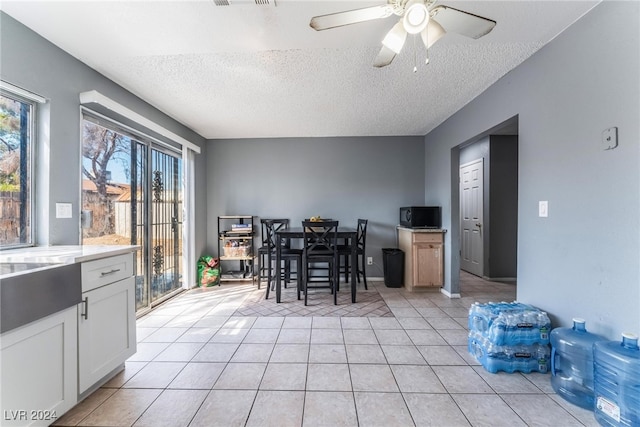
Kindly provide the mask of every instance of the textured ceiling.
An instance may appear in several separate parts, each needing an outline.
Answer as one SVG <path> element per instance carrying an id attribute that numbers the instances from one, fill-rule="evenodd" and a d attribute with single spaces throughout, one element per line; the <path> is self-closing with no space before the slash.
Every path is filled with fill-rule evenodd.
<path id="1" fill-rule="evenodd" d="M 424 65 L 425 51 L 419 39 L 408 38 L 403 50 L 390 66 L 380 69 L 371 66 L 384 36 L 397 20 L 396 16 L 319 32 L 308 27 L 312 16 L 381 4 L 385 1 L 328 1 L 278 0 L 275 6 L 259 6 L 240 3 L 217 7 L 212 0 L 190 1 L 20 1 L 2 0 L 1 9 L 75 57 L 208 139 L 233 138 L 349 136 L 425 135 L 556 36 L 599 2 L 595 1 L 438 1 L 443 4 L 496 20 L 498 25 L 486 36 L 474 41 L 450 32 L 429 50 L 430 64 Z M 413 73 L 414 62 L 419 70 Z"/>

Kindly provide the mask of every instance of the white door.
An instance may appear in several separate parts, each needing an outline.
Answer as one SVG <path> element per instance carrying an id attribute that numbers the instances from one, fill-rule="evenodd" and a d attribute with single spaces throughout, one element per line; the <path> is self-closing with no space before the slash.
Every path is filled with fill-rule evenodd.
<path id="1" fill-rule="evenodd" d="M 460 200 L 461 222 L 461 269 L 475 275 L 479 276 L 483 276 L 483 159 L 479 159 L 472 162 L 465 164 L 460 167 Z"/>

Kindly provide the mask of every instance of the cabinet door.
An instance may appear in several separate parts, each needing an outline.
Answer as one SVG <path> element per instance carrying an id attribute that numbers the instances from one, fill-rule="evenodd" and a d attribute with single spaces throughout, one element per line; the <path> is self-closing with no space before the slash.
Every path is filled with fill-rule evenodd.
<path id="1" fill-rule="evenodd" d="M 79 363 L 79 391 L 80 395 L 121 364 L 136 351 L 135 306 L 134 276 L 126 279 L 83 293 L 83 302 L 78 307 L 78 341 Z"/>
<path id="2" fill-rule="evenodd" d="M 414 273 L 413 269 L 414 263 L 413 259 L 414 255 L 413 252 L 414 248 L 412 240 L 412 233 L 404 229 L 398 229 L 398 246 L 404 253 L 404 286 L 407 290 L 412 291 L 414 284 Z"/>
<path id="3" fill-rule="evenodd" d="M 1 335 L 0 357 L 2 370 L 0 404 L 2 417 L 0 421 L 0 425 L 5 426 L 21 425 L 46 426 L 52 423 L 65 412 L 77 403 L 77 353 L 76 349 L 77 331 L 76 309 L 75 306 Z"/>
<path id="4" fill-rule="evenodd" d="M 437 287 L 442 286 L 443 282 L 442 249 L 442 244 L 438 243 L 416 243 L 414 246 L 414 257 L 413 264 L 414 282 L 416 287 Z"/>

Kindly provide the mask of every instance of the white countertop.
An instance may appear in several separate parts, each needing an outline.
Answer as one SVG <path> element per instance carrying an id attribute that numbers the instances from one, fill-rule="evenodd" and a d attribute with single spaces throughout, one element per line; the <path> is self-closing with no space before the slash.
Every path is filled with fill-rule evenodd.
<path id="1" fill-rule="evenodd" d="M 414 233 L 446 233 L 447 229 L 443 229 L 421 228 L 416 228 L 406 227 L 398 225 L 397 228 L 400 230 L 405 230 Z"/>
<path id="2" fill-rule="evenodd" d="M 71 246 L 39 246 L 26 248 L 22 248 L 0 251 L 0 263 L 55 263 L 68 264 L 88 261 L 132 252 L 140 249 L 142 247 L 135 245 L 87 245 L 83 246 L 77 245 Z"/>

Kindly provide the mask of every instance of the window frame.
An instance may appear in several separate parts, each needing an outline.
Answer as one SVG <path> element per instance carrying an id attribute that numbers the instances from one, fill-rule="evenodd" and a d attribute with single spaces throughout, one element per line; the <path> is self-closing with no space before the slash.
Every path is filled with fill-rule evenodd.
<path id="1" fill-rule="evenodd" d="M 28 207 L 25 213 L 29 225 L 27 234 L 24 242 L 20 242 L 8 244 L 0 243 L 0 250 L 4 250 L 35 246 L 36 224 L 36 205 L 35 207 L 36 178 L 35 173 L 36 153 L 38 137 L 37 131 L 38 127 L 38 104 L 45 101 L 44 99 L 20 88 L 15 87 L 3 81 L 0 87 L 0 95 L 11 100 L 25 104 L 29 106 L 28 138 L 26 151 L 27 159 L 27 180 L 26 185 L 28 189 L 26 197 Z M 24 191 L 21 185 L 20 192 Z"/>

